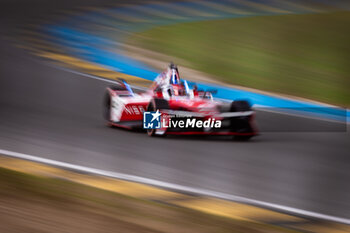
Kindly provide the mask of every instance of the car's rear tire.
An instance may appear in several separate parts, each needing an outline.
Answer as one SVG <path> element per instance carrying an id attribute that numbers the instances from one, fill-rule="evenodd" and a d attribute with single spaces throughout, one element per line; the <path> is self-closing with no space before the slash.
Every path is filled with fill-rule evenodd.
<path id="1" fill-rule="evenodd" d="M 231 122 L 231 128 L 232 132 L 243 133 L 248 133 L 253 131 L 252 127 L 251 129 L 250 118 L 252 116 L 243 116 L 241 117 L 237 117 L 232 119 Z M 230 111 L 233 112 L 240 112 L 253 111 L 249 102 L 245 100 L 236 100 L 231 103 Z M 233 136 L 233 139 L 239 141 L 248 141 L 251 137 L 252 139 L 253 135 L 237 135 Z"/>
<path id="2" fill-rule="evenodd" d="M 169 109 L 169 104 L 167 100 L 160 98 L 154 98 L 149 104 L 147 108 L 147 111 L 154 111 L 166 109 Z M 164 134 L 160 135 L 155 133 L 157 129 L 147 129 L 147 134 L 152 137 L 162 137 L 167 136 Z"/>
<path id="3" fill-rule="evenodd" d="M 245 100 L 237 100 L 232 102 L 230 111 L 233 112 L 252 111 L 251 106 L 249 102 Z"/>

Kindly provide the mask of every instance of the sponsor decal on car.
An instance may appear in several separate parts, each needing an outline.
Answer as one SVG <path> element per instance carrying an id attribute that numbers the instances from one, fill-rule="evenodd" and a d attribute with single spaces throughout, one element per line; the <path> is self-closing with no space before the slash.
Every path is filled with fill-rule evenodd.
<path id="1" fill-rule="evenodd" d="M 139 105 L 127 105 L 125 108 L 125 113 L 129 115 L 140 115 L 145 111 L 143 107 L 144 106 Z"/>

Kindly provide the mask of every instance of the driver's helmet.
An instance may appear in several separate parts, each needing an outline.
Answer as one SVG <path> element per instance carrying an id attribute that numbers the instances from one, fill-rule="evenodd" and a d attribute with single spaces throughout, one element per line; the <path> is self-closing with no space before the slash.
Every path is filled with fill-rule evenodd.
<path id="1" fill-rule="evenodd" d="M 175 84 L 173 85 L 181 84 L 181 81 L 177 67 L 175 64 L 171 63 L 169 66 L 170 78 L 170 84 Z"/>
<path id="2" fill-rule="evenodd" d="M 172 95 L 177 96 L 184 96 L 186 95 L 186 91 L 184 85 L 182 84 L 173 84 L 171 85 L 172 89 Z"/>
<path id="3" fill-rule="evenodd" d="M 177 96 L 181 96 L 186 95 L 186 91 L 184 85 L 181 81 L 177 67 L 172 62 L 169 66 L 170 78 L 169 83 L 171 87 L 171 95 Z"/>

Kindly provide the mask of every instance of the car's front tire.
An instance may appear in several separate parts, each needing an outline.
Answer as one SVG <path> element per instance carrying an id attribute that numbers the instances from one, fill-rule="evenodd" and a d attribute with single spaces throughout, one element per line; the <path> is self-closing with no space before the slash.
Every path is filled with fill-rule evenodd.
<path id="1" fill-rule="evenodd" d="M 169 105 L 167 100 L 159 98 L 154 98 L 149 104 L 146 111 L 151 112 L 164 109 L 169 109 Z M 167 136 L 164 134 L 156 134 L 157 129 L 147 129 L 147 134 L 152 137 L 162 137 Z"/>

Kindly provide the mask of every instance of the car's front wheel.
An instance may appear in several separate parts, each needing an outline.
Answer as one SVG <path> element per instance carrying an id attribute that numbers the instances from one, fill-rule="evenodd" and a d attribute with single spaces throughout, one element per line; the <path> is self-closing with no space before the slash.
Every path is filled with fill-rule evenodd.
<path id="1" fill-rule="evenodd" d="M 167 101 L 167 100 L 159 98 L 154 98 L 149 104 L 147 108 L 147 111 L 150 112 L 155 112 L 158 110 L 169 109 L 169 105 Z M 157 129 L 147 129 L 147 133 L 149 136 L 156 137 L 163 137 L 167 135 L 163 134 L 157 134 Z"/>

